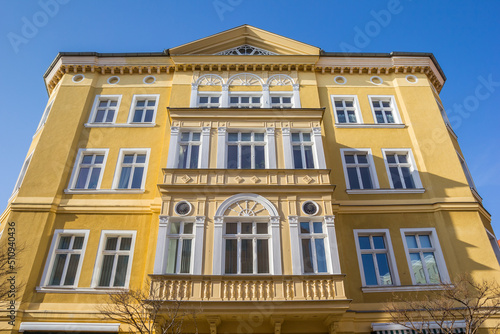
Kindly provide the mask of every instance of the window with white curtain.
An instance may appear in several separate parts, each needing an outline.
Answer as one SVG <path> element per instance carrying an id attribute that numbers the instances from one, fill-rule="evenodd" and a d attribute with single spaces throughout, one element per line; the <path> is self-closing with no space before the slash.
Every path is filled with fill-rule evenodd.
<path id="1" fill-rule="evenodd" d="M 169 225 L 167 234 L 168 244 L 168 254 L 166 272 L 168 274 L 186 274 L 192 272 L 193 255 L 194 255 L 194 222 L 171 222 Z"/>
<path id="2" fill-rule="evenodd" d="M 199 168 L 199 161 L 201 141 L 201 132 L 181 132 L 179 143 L 179 147 L 178 168 Z"/>
<path id="3" fill-rule="evenodd" d="M 115 172 L 114 189 L 144 189 L 150 149 L 121 149 L 119 154 L 117 171 Z"/>
<path id="4" fill-rule="evenodd" d="M 327 273 L 328 271 L 327 266 L 326 247 L 325 243 L 327 235 L 323 222 L 307 221 L 303 221 L 299 223 L 299 236 L 301 244 L 303 269 L 304 273 Z"/>

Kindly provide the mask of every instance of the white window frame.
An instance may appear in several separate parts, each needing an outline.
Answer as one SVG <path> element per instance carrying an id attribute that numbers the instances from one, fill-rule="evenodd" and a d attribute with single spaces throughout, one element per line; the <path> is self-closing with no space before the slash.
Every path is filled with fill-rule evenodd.
<path id="1" fill-rule="evenodd" d="M 227 162 L 228 162 L 229 147 L 230 145 L 238 147 L 238 167 L 235 169 L 241 169 L 241 146 L 247 144 L 251 146 L 252 157 L 252 168 L 250 169 L 255 169 L 255 146 L 263 146 L 264 150 L 265 168 L 262 169 L 268 169 L 270 165 L 269 148 L 269 141 L 266 132 L 256 131 L 254 129 L 242 130 L 235 129 L 227 130 L 225 141 L 225 152 L 226 150 L 225 159 L 225 168 L 228 168 Z M 241 141 L 241 133 L 251 133 L 252 140 L 247 142 Z M 259 141 L 257 142 L 253 140 L 255 133 L 263 134 L 263 141 Z M 229 134 L 236 133 L 238 134 L 238 141 L 229 141 Z M 264 143 L 263 145 L 259 143 Z"/>
<path id="2" fill-rule="evenodd" d="M 169 275 L 174 274 L 192 274 L 194 266 L 194 258 L 196 250 L 196 226 L 195 222 L 191 219 L 176 220 L 172 219 L 168 223 L 166 234 L 166 245 L 165 243 L 166 250 L 169 250 L 171 240 L 175 239 L 179 241 L 177 247 L 177 251 L 176 266 L 173 273 L 166 272 L 168 265 L 168 256 L 166 256 L 165 261 L 165 274 Z M 191 248 L 190 261 L 189 272 L 185 273 L 180 273 L 182 262 L 182 250 L 183 244 L 182 240 L 191 239 Z M 191 224 L 193 225 L 191 234 L 184 234 L 179 232 L 179 234 L 171 234 L 170 231 L 172 224 L 176 224 L 180 224 L 180 231 L 184 231 L 185 224 Z"/>
<path id="3" fill-rule="evenodd" d="M 467 164 L 463 156 L 457 151 L 456 152 L 458 157 L 463 171 L 470 188 L 471 188 L 476 191 L 477 191 L 476 187 L 469 169 Z"/>
<path id="4" fill-rule="evenodd" d="M 183 129 L 179 131 L 179 135 L 177 149 L 178 150 L 177 155 L 177 159 L 176 168 L 183 169 L 193 169 L 189 167 L 179 168 L 180 160 L 180 149 L 181 145 L 188 145 L 188 149 L 185 153 L 188 155 L 189 159 L 186 160 L 188 165 L 190 165 L 192 154 L 192 146 L 196 144 L 199 148 L 198 155 L 198 165 L 194 168 L 200 168 L 201 164 L 202 156 L 202 133 L 201 129 L 193 130 Z M 189 133 L 189 141 L 182 141 L 182 133 Z M 200 137 L 199 141 L 192 141 L 193 133 L 199 133 Z"/>
<path id="5" fill-rule="evenodd" d="M 274 257 L 273 250 L 273 233 L 271 224 L 267 218 L 267 220 L 257 217 L 252 217 L 255 219 L 245 219 L 245 217 L 238 217 L 244 219 L 230 220 L 224 220 L 222 234 L 222 253 L 221 266 L 223 275 L 273 275 L 273 261 Z M 253 255 L 253 273 L 241 273 L 241 239 L 252 239 Z M 263 239 L 268 240 L 268 265 L 269 273 L 258 273 L 258 264 L 256 260 L 258 256 L 256 244 L 257 239 Z M 236 252 L 237 264 L 236 273 L 225 273 L 226 253 L 226 240 L 237 240 Z M 241 223 L 253 223 L 253 230 L 252 234 L 241 234 Z M 256 223 L 266 223 L 268 228 L 268 234 L 256 234 Z M 237 223 L 237 234 L 226 234 L 226 225 L 229 223 Z"/>
<path id="6" fill-rule="evenodd" d="M 144 190 L 147 176 L 150 154 L 151 148 L 122 148 L 119 152 L 113 182 L 113 189 L 124 191 L 131 191 Z M 144 165 L 144 171 L 142 180 L 140 188 L 118 188 L 119 183 L 121 174 L 122 167 L 122 163 L 123 159 L 126 154 L 146 154 L 146 159 Z M 131 173 L 131 180 L 133 177 L 133 173 Z"/>
<path id="7" fill-rule="evenodd" d="M 135 247 L 135 243 L 137 231 L 131 230 L 102 230 L 101 233 L 96 259 L 93 271 L 92 281 L 91 285 L 93 288 L 104 289 L 126 289 L 129 285 L 132 268 Z M 99 286 L 99 281 L 102 268 L 101 268 L 104 255 L 103 252 L 105 248 L 107 237 L 132 237 L 131 246 L 129 251 L 129 258 L 127 266 L 127 272 L 124 285 L 123 287 L 117 287 L 111 286 L 107 287 Z M 110 280 L 110 284 L 114 279 L 114 272 Z M 116 267 L 116 262 L 114 262 L 113 266 Z"/>
<path id="8" fill-rule="evenodd" d="M 37 128 L 36 132 L 45 124 L 47 120 L 53 105 L 54 101 L 54 99 L 50 100 L 52 101 L 49 101 L 43 113 L 40 121 Z"/>
<path id="9" fill-rule="evenodd" d="M 101 184 L 104 172 L 109 151 L 109 149 L 89 149 L 83 148 L 78 151 L 75 161 L 70 180 L 68 187 L 68 190 L 89 191 L 95 191 L 100 189 Z M 82 163 L 83 157 L 91 154 L 104 154 L 104 157 L 102 165 L 102 169 L 100 173 L 99 178 L 97 185 L 95 189 L 81 188 L 76 189 L 75 186 L 77 181 L 81 163 Z"/>
<path id="10" fill-rule="evenodd" d="M 292 159 L 293 169 L 318 169 L 318 162 L 316 149 L 314 143 L 314 139 L 312 131 L 306 131 L 293 131 L 290 136 L 291 143 Z M 301 150 L 301 155 L 303 168 L 299 168 L 295 166 L 295 160 L 293 154 L 294 150 L 294 146 L 300 146 Z M 311 146 L 312 155 L 313 157 L 313 168 L 307 168 L 306 165 L 305 151 L 304 146 Z M 308 142 L 303 141 L 303 134 L 306 133 L 310 135 L 310 141 Z M 299 134 L 300 140 L 294 142 L 292 138 L 294 134 Z"/>
<path id="11" fill-rule="evenodd" d="M 335 124 L 338 125 L 348 125 L 363 124 L 363 121 L 357 95 L 331 95 L 331 100 L 333 113 L 335 118 Z M 348 117 L 346 117 L 346 122 L 344 123 L 340 123 L 338 119 L 337 112 L 335 105 L 335 99 L 349 100 L 353 100 L 353 105 L 355 109 L 355 113 L 357 122 L 350 122 L 348 121 Z"/>
<path id="12" fill-rule="evenodd" d="M 489 240 L 492 246 L 493 250 L 494 253 L 500 265 L 500 247 L 498 243 L 497 239 L 494 234 L 489 231 L 486 228 L 485 230 L 486 232 Z"/>
<path id="13" fill-rule="evenodd" d="M 300 258 L 302 270 L 302 275 L 321 275 L 330 274 L 332 270 L 331 267 L 331 256 L 329 251 L 330 247 L 328 237 L 328 233 L 326 225 L 322 217 L 317 217 L 316 219 L 309 217 L 299 217 L 298 222 L 298 236 L 299 240 L 298 247 L 300 250 Z M 313 263 L 313 272 L 305 272 L 304 270 L 305 266 L 302 245 L 302 240 L 305 239 L 311 240 Z M 318 272 L 317 255 L 316 246 L 314 242 L 312 242 L 316 239 L 324 239 L 325 260 L 327 267 L 327 272 Z M 310 234 L 302 234 L 300 224 L 303 223 L 309 223 L 310 228 L 314 222 L 318 222 L 322 224 L 323 233 L 314 233 L 312 228 Z"/>
<path id="14" fill-rule="evenodd" d="M 385 287 L 398 286 L 400 285 L 400 281 L 394 254 L 389 229 L 353 229 L 355 239 L 355 243 L 357 252 L 358 263 L 363 287 Z M 362 254 L 366 253 L 373 254 L 376 253 L 383 253 L 387 255 L 389 267 L 393 284 L 389 285 L 380 285 L 380 279 L 378 269 L 378 262 L 374 261 L 378 285 L 367 285 L 364 270 L 362 259 Z M 361 250 L 359 243 L 359 236 L 383 236 L 386 246 L 386 250 L 384 251 L 372 249 L 370 250 Z"/>
<path id="15" fill-rule="evenodd" d="M 249 109 L 256 109 L 263 108 L 264 106 L 264 99 L 262 91 L 258 91 L 240 92 L 236 91 L 234 92 L 229 92 L 228 99 L 228 105 L 230 108 Z M 247 107 L 241 107 L 239 102 L 235 105 L 230 102 L 232 97 L 239 97 L 237 98 L 245 97 L 249 97 L 251 101 L 252 97 L 259 97 L 260 99 L 260 105 L 255 107 L 251 106 Z M 251 105 L 254 103 L 250 102 L 249 104 Z"/>
<path id="16" fill-rule="evenodd" d="M 435 228 L 404 228 L 400 230 L 402 239 L 409 269 L 409 271 L 412 281 L 412 285 L 435 285 L 430 283 L 424 284 L 418 284 L 415 279 L 413 269 L 411 262 L 410 255 L 406 240 L 406 235 L 417 234 L 425 234 L 429 235 L 433 248 L 434 255 L 442 283 L 449 283 L 450 281 L 449 275 L 444 258 L 439 241 L 436 230 Z M 424 269 L 425 274 L 428 269 Z M 426 273 L 426 281 L 428 275 Z"/>
<path id="17" fill-rule="evenodd" d="M 136 125 L 141 124 L 155 124 L 159 101 L 160 94 L 140 94 L 138 95 L 134 95 L 131 103 L 127 123 Z M 151 122 L 133 122 L 134 114 L 134 112 L 136 108 L 137 101 L 142 99 L 151 100 L 155 100 L 155 103 L 153 115 Z M 143 117 L 144 118 L 145 117 L 145 113 L 144 112 Z"/>
<path id="18" fill-rule="evenodd" d="M 395 98 L 393 95 L 368 95 L 369 102 L 372 113 L 373 118 L 374 120 L 374 124 L 384 125 L 399 124 L 403 124 L 402 121 L 397 105 Z M 390 100 L 394 121 L 394 123 L 382 122 L 384 123 L 378 123 L 377 120 L 374 107 L 373 106 L 373 101 L 376 100 L 388 100 L 386 99 Z M 385 120 L 385 114 L 383 114 Z"/>
<path id="19" fill-rule="evenodd" d="M 57 229 L 54 232 L 54 233 L 42 276 L 40 286 L 45 287 L 67 289 L 72 289 L 78 287 L 79 278 L 83 264 L 86 248 L 89 236 L 89 230 Z M 61 236 L 66 236 L 64 235 L 79 236 L 83 236 L 84 238 L 82 248 L 79 253 L 80 257 L 73 285 L 59 285 L 55 286 L 53 285 L 49 285 L 50 276 L 52 272 L 53 267 L 56 255 L 56 251 Z M 65 266 L 65 272 L 67 269 L 68 262 Z M 64 273 L 63 276 L 64 278 L 66 273 Z M 69 251 L 68 254 L 72 254 Z M 65 260 L 69 262 L 69 259 Z"/>
<path id="20" fill-rule="evenodd" d="M 12 194 L 15 194 L 21 187 L 25 177 L 27 171 L 31 162 L 32 158 L 34 152 L 32 152 L 25 160 L 23 163 L 21 170 L 18 177 Z"/>
<path id="21" fill-rule="evenodd" d="M 269 104 L 270 108 L 278 108 L 276 109 L 283 108 L 287 109 L 291 108 L 295 108 L 294 98 L 293 93 L 292 91 L 282 91 L 284 92 L 276 91 L 271 91 L 270 93 L 270 97 Z M 290 104 L 289 102 L 290 107 L 283 107 L 284 103 L 282 101 L 283 97 L 290 98 Z M 280 103 L 277 104 L 278 106 L 277 105 L 272 103 L 272 98 L 278 98 L 276 97 L 280 98 Z"/>
<path id="22" fill-rule="evenodd" d="M 407 190 L 416 189 L 422 189 L 423 187 L 419 175 L 418 169 L 411 149 L 397 148 L 388 148 L 386 149 L 382 149 L 383 156 L 387 174 L 389 181 L 391 189 L 395 189 L 389 168 L 389 163 L 387 159 L 387 154 L 405 154 L 408 158 L 408 165 L 410 165 L 410 170 L 413 181 L 415 185 L 415 188 L 407 188 L 406 186 L 402 188 L 396 188 L 399 189 L 409 189 Z M 404 182 L 399 166 L 400 165 L 398 162 L 398 170 L 403 184 Z"/>
<path id="23" fill-rule="evenodd" d="M 89 117 L 88 124 L 95 125 L 106 125 L 115 124 L 118 112 L 119 112 L 120 107 L 121 103 L 122 95 L 96 95 L 92 109 Z M 111 122 L 95 122 L 94 120 L 96 116 L 98 107 L 101 100 L 116 100 L 117 102 L 116 110 L 114 114 L 113 121 Z"/>
<path id="24" fill-rule="evenodd" d="M 199 108 L 207 109 L 218 108 L 222 107 L 222 92 L 218 91 L 198 91 L 198 93 L 196 99 L 196 107 Z M 217 97 L 219 98 L 219 102 L 216 107 L 215 103 L 209 102 L 205 105 L 201 105 L 200 102 L 200 98 L 202 97 L 208 97 L 209 99 L 213 97 Z"/>
<path id="25" fill-rule="evenodd" d="M 346 190 L 366 191 L 370 191 L 374 189 L 379 189 L 379 184 L 375 166 L 374 163 L 372 152 L 370 148 L 345 148 L 340 150 L 342 163 L 343 165 L 344 175 L 346 183 Z M 369 166 L 370 176 L 371 174 L 372 180 L 373 188 L 363 189 L 365 188 L 359 189 L 355 189 L 351 188 L 347 171 L 347 165 L 345 159 L 345 153 L 366 153 L 367 157 L 367 161 Z M 361 177 L 358 173 L 358 179 Z M 362 184 L 362 182 L 359 183 Z"/>

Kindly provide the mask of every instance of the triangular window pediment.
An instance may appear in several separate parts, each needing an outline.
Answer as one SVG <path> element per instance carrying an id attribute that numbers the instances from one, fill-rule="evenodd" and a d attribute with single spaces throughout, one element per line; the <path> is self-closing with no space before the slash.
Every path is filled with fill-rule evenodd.
<path id="1" fill-rule="evenodd" d="M 246 44 L 236 47 L 220 52 L 219 52 L 214 55 L 277 55 L 277 54 L 270 51 L 259 48 Z"/>

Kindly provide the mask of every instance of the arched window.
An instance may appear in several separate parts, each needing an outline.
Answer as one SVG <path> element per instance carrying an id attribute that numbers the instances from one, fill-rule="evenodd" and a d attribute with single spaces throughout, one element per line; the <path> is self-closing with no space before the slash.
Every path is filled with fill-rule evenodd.
<path id="1" fill-rule="evenodd" d="M 217 108 L 221 107 L 223 86 L 223 78 L 217 75 L 213 74 L 207 74 L 200 77 L 196 82 L 192 84 L 192 89 L 190 105 L 191 107 L 206 108 Z"/>
<path id="2" fill-rule="evenodd" d="M 228 81 L 229 107 L 236 108 L 258 108 L 265 107 L 266 102 L 263 98 L 263 89 L 262 87 L 263 83 L 261 78 L 256 75 L 249 73 L 243 73 L 232 76 Z"/>
<path id="3" fill-rule="evenodd" d="M 239 194 L 226 199 L 218 208 L 215 216 L 213 274 L 217 275 L 226 274 L 281 274 L 281 252 L 279 226 L 280 222 L 278 213 L 274 205 L 268 199 L 256 194 Z"/>
<path id="4" fill-rule="evenodd" d="M 299 86 L 290 76 L 282 74 L 277 74 L 269 77 L 267 81 L 267 85 L 269 93 L 270 107 L 275 108 L 300 108 L 301 106 L 299 92 Z"/>

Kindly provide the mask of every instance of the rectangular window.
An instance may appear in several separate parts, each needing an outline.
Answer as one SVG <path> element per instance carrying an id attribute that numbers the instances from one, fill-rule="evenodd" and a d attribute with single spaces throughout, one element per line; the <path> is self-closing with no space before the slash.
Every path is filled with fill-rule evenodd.
<path id="1" fill-rule="evenodd" d="M 101 182 L 108 151 L 107 149 L 98 150 L 92 149 L 80 149 L 78 153 L 70 182 L 70 189 L 99 189 Z"/>
<path id="2" fill-rule="evenodd" d="M 332 102 L 334 109 L 334 114 L 336 123 L 343 124 L 358 123 L 362 123 L 362 120 L 358 103 L 357 96 L 340 96 L 332 95 Z"/>
<path id="3" fill-rule="evenodd" d="M 401 229 L 405 249 L 412 277 L 413 284 L 439 284 L 443 282 L 449 281 L 447 272 L 442 254 L 440 249 L 438 240 L 434 229 Z"/>
<path id="4" fill-rule="evenodd" d="M 494 252 L 498 262 L 500 263 L 500 249 L 498 241 L 494 234 L 486 230 L 487 235 Z"/>
<path id="5" fill-rule="evenodd" d="M 100 124 L 111 124 L 115 122 L 119 107 L 121 99 L 121 95 L 98 95 L 95 100 L 90 117 L 89 123 Z"/>
<path id="6" fill-rule="evenodd" d="M 460 163 L 470 188 L 476 190 L 474 182 L 472 178 L 472 176 L 469 170 L 465 160 L 459 153 L 457 150 L 457 155 L 459 159 Z"/>
<path id="7" fill-rule="evenodd" d="M 438 99 L 437 98 L 435 99 L 438 106 L 438 108 L 443 119 L 446 125 L 451 128 L 451 125 L 446 113 L 445 109 L 444 108 Z"/>
<path id="8" fill-rule="evenodd" d="M 290 96 L 271 96 L 271 107 L 274 108 L 293 108 L 292 97 Z"/>
<path id="9" fill-rule="evenodd" d="M 136 231 L 102 231 L 101 242 L 98 252 L 98 257 L 96 265 L 98 269 L 93 281 L 93 285 L 99 287 L 127 287 L 129 282 Z"/>
<path id="10" fill-rule="evenodd" d="M 198 107 L 201 108 L 219 108 L 220 106 L 220 96 L 216 95 L 207 95 L 199 94 L 198 97 Z"/>
<path id="11" fill-rule="evenodd" d="M 89 230 L 56 230 L 53 239 L 41 285 L 44 286 L 71 287 L 77 286 L 84 254 L 88 238 Z"/>
<path id="12" fill-rule="evenodd" d="M 47 119 L 51 109 L 54 101 L 52 100 L 46 107 L 42 115 L 42 117 L 37 128 L 37 130 L 41 128 L 45 123 Z"/>
<path id="13" fill-rule="evenodd" d="M 226 274 L 269 274 L 270 270 L 270 235 L 268 223 L 260 222 L 226 222 L 225 227 L 224 241 L 225 247 L 225 260 L 224 265 Z"/>
<path id="14" fill-rule="evenodd" d="M 167 236 L 168 240 L 168 253 L 166 274 L 184 274 L 191 273 L 192 260 L 194 243 L 194 222 L 173 222 L 169 224 L 169 228 Z"/>
<path id="15" fill-rule="evenodd" d="M 341 149 L 342 156 L 347 187 L 347 189 L 371 189 L 378 188 L 372 155 L 370 150 L 355 150 Z"/>
<path id="16" fill-rule="evenodd" d="M 422 188 L 422 187 L 414 159 L 411 150 L 407 149 L 382 149 L 385 163 L 390 183 L 392 189 L 409 189 Z"/>
<path id="17" fill-rule="evenodd" d="M 114 189 L 144 189 L 150 149 L 121 149 L 118 160 L 117 168 L 115 174 Z"/>
<path id="18" fill-rule="evenodd" d="M 402 123 L 399 114 L 395 101 L 393 96 L 369 96 L 370 103 L 375 122 L 375 123 L 380 124 L 392 124 L 396 123 L 398 124 Z"/>
<path id="19" fill-rule="evenodd" d="M 181 132 L 180 136 L 178 164 L 177 168 L 199 168 L 199 163 L 201 140 L 201 132 Z"/>
<path id="20" fill-rule="evenodd" d="M 14 193 L 19 190 L 21 186 L 28 168 L 33 154 L 32 152 L 28 157 L 23 164 L 22 168 L 15 185 L 13 192 Z"/>
<path id="21" fill-rule="evenodd" d="M 246 132 L 228 132 L 227 143 L 227 169 L 266 169 L 265 152 L 265 146 L 264 133 Z"/>
<path id="22" fill-rule="evenodd" d="M 311 133 L 303 132 L 291 133 L 294 168 L 297 169 L 315 168 L 314 164 L 313 145 Z"/>
<path id="23" fill-rule="evenodd" d="M 326 250 L 327 245 L 325 244 L 327 235 L 322 222 L 300 222 L 299 227 L 299 235 L 302 253 L 303 269 L 304 273 L 327 273 L 328 271 L 327 267 Z"/>
<path id="24" fill-rule="evenodd" d="M 157 107 L 158 105 L 159 95 L 134 95 L 131 106 L 128 123 L 153 123 L 155 122 Z"/>
<path id="25" fill-rule="evenodd" d="M 261 108 L 261 96 L 257 96 L 241 95 L 242 96 L 234 95 L 230 95 L 229 100 L 229 106 L 235 108 Z"/>
<path id="26" fill-rule="evenodd" d="M 398 285 L 399 281 L 397 276 L 396 267 L 388 230 L 373 230 L 369 231 L 363 230 L 354 230 L 355 240 L 363 286 Z"/>

